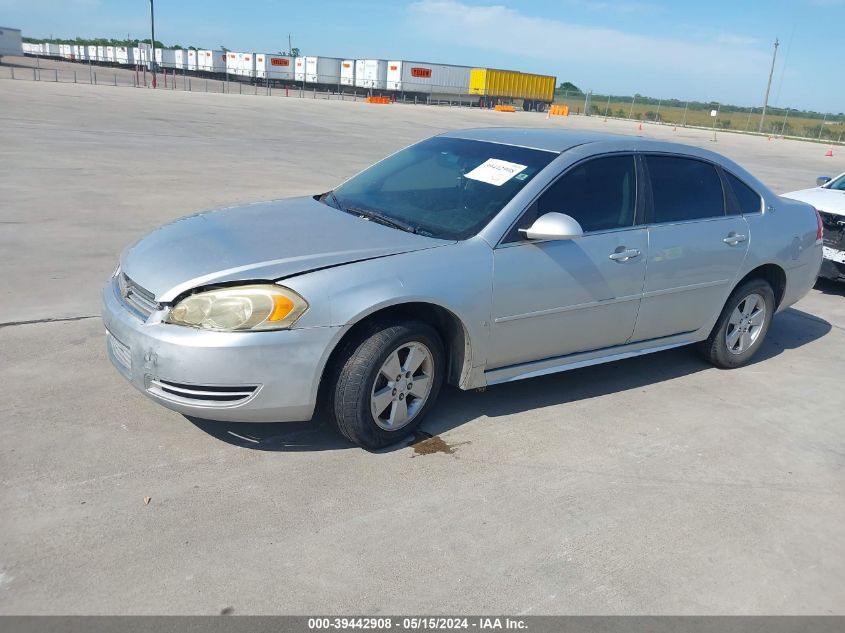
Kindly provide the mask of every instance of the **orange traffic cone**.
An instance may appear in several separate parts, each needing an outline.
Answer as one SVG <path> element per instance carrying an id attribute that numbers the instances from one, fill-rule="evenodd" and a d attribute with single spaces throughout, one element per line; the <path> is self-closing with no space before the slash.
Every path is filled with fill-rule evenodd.
<path id="1" fill-rule="evenodd" d="M 833 157 L 833 152 L 832 147 L 833 146 L 829 147 L 825 154 L 826 157 Z"/>

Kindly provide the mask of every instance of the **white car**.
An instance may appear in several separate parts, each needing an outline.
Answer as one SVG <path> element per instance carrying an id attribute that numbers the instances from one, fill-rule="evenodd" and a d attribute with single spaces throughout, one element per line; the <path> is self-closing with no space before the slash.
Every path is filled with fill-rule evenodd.
<path id="1" fill-rule="evenodd" d="M 824 227 L 823 246 L 823 255 L 824 259 L 819 276 L 839 281 L 845 281 L 845 172 L 834 178 L 825 175 L 817 178 L 817 187 L 785 193 L 781 196 L 812 204 L 820 214 Z"/>

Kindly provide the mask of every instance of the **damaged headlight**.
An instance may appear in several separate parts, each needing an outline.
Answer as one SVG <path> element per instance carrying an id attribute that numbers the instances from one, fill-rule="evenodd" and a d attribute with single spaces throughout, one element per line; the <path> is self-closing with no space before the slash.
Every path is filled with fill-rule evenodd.
<path id="1" fill-rule="evenodd" d="M 223 288 L 201 292 L 184 298 L 170 310 L 164 320 L 168 323 L 210 330 L 227 331 L 256 331 L 277 330 L 290 328 L 307 309 L 309 304 L 300 296 L 288 288 L 268 284 Z"/>

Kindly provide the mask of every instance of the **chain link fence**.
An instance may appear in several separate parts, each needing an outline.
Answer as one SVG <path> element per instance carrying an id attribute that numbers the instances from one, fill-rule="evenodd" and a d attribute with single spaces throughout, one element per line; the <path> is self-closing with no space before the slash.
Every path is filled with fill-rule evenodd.
<path id="1" fill-rule="evenodd" d="M 791 138 L 841 145 L 845 140 L 845 114 L 811 113 L 782 108 L 768 107 L 764 115 L 762 107 L 741 108 L 736 106 L 690 101 L 652 99 L 638 95 L 620 96 L 563 92 L 556 95 L 556 102 L 568 105 L 572 112 L 609 119 L 616 119 L 676 127 L 690 127 L 751 134 L 758 134 L 772 137 Z"/>
<path id="2" fill-rule="evenodd" d="M 318 83 L 294 79 L 294 70 L 260 72 L 249 76 L 225 72 L 193 71 L 161 65 L 153 73 L 145 66 L 126 67 L 103 63 L 66 61 L 28 56 L 23 58 L 5 58 L 4 63 L 6 74 L 0 71 L 0 78 L 141 88 L 320 99 L 361 100 L 369 96 L 386 96 L 395 102 L 456 107 L 492 107 L 496 102 L 468 94 L 465 86 L 402 82 L 402 90 L 388 90 L 385 82 L 373 82 L 368 86 L 353 85 L 348 77 L 320 75 Z M 631 96 L 605 95 L 567 91 L 556 91 L 553 104 L 567 106 L 571 115 L 589 116 L 676 127 L 688 127 L 807 140 L 832 144 L 843 144 L 845 137 L 845 115 L 812 113 L 769 107 L 764 117 L 761 107 L 744 108 L 716 103 L 654 99 L 637 95 Z"/>

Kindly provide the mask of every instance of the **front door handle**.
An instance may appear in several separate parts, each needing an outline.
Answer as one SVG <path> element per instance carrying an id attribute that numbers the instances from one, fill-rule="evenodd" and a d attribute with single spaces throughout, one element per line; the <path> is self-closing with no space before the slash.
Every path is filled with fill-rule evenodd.
<path id="1" fill-rule="evenodd" d="M 732 231 L 726 238 L 723 238 L 723 242 L 731 246 L 735 246 L 741 243 L 746 241 L 747 237 L 746 235 L 738 234 Z"/>
<path id="2" fill-rule="evenodd" d="M 609 259 L 613 260 L 619 263 L 625 262 L 640 256 L 642 252 L 638 249 L 625 249 L 625 247 L 619 247 L 623 250 L 618 250 L 614 252 L 609 255 Z"/>

